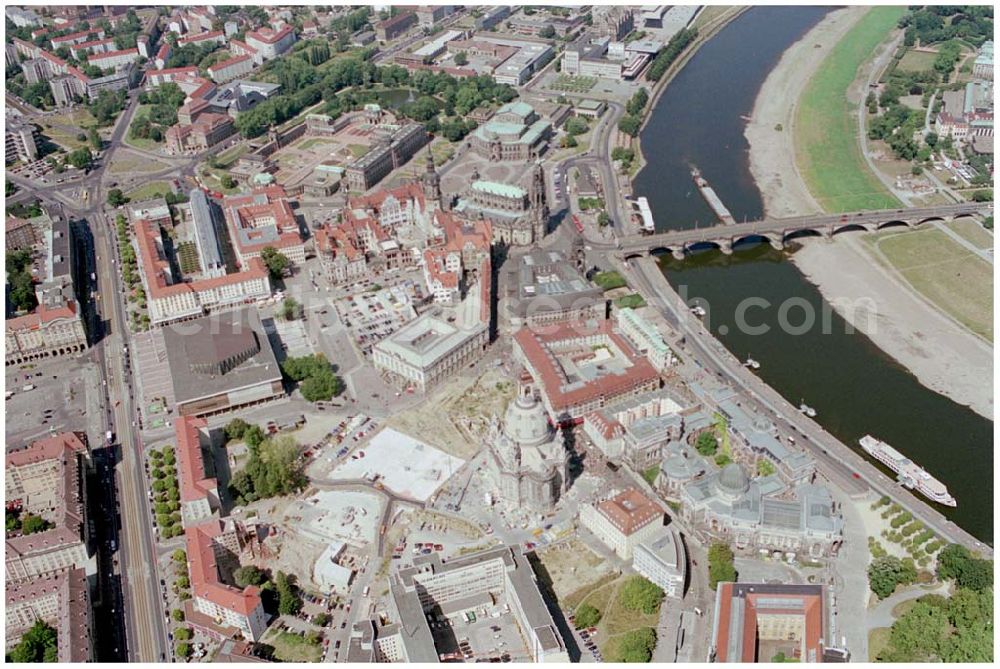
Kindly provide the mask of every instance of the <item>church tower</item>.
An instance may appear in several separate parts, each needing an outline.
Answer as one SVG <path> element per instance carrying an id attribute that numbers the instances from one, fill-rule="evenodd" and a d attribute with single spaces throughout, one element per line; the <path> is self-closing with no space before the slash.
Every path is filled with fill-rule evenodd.
<path id="1" fill-rule="evenodd" d="M 424 195 L 429 205 L 432 201 L 437 204 L 439 208 L 443 208 L 441 191 L 440 176 L 436 171 L 432 154 L 428 150 L 426 162 L 426 171 L 422 178 Z"/>
<path id="2" fill-rule="evenodd" d="M 541 161 L 537 161 L 532 168 L 529 189 L 529 203 L 531 210 L 534 242 L 540 242 L 547 232 L 549 216 L 549 211 L 547 203 L 544 172 Z"/>

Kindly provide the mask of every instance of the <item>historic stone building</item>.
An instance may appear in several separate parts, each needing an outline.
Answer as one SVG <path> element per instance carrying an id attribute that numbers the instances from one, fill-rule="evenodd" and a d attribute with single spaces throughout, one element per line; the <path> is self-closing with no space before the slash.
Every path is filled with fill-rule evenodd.
<path id="1" fill-rule="evenodd" d="M 487 466 L 490 483 L 499 495 L 499 501 L 510 508 L 524 508 L 540 513 L 551 511 L 568 485 L 568 454 L 561 437 L 550 425 L 544 408 L 529 388 L 523 388 L 517 398 L 509 406 L 502 422 L 495 417 L 489 434 Z"/>
<path id="2" fill-rule="evenodd" d="M 548 233 L 549 210 L 547 202 L 544 170 L 540 161 L 536 161 L 529 169 L 521 185 L 500 183 L 480 179 L 477 171 L 473 172 L 471 185 L 465 196 L 460 199 L 455 209 L 465 215 L 488 219 L 492 225 L 494 242 L 511 246 L 529 246 L 540 241 Z"/>

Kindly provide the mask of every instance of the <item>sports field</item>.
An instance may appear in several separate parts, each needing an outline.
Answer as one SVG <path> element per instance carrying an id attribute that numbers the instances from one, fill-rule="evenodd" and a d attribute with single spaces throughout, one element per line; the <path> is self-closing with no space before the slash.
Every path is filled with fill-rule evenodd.
<path id="1" fill-rule="evenodd" d="M 857 106 L 848 101 L 847 92 L 862 65 L 871 58 L 876 46 L 884 40 L 904 11 L 904 7 L 882 7 L 872 8 L 840 41 L 812 78 L 799 101 L 795 122 L 796 161 L 810 191 L 825 210 L 832 212 L 899 207 L 899 202 L 868 169 L 860 150 L 857 134 Z"/>

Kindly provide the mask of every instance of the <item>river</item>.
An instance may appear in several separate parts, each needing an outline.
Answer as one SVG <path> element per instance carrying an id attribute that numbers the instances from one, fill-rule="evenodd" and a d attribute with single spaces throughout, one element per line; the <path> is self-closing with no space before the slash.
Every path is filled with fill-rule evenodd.
<path id="1" fill-rule="evenodd" d="M 707 301 L 709 327 L 729 350 L 742 359 L 750 355 L 761 364 L 759 375 L 793 404 L 804 401 L 817 410 L 816 421 L 859 453 L 858 438 L 869 433 L 893 445 L 946 484 L 959 503 L 957 508 L 940 510 L 968 532 L 993 545 L 993 422 L 921 385 L 916 378 L 833 312 L 813 285 L 786 259 L 794 250 L 778 251 L 765 244 L 745 244 L 728 257 L 713 249 L 699 250 L 680 262 L 667 255 L 660 260 L 665 276 L 682 294 Z M 702 47 L 663 92 L 640 137 L 647 164 L 635 180 L 635 195 L 648 197 L 659 230 L 676 229 L 715 223 L 715 217 L 691 181 L 690 166 L 695 164 L 737 220 L 760 218 L 763 211 L 761 195 L 749 171 L 744 117 L 750 114 L 761 85 L 782 54 L 829 11 L 820 7 L 759 7 L 742 14 Z M 768 329 L 760 335 L 735 326 L 740 305 L 750 298 L 763 298 L 769 305 L 746 308 L 746 323 Z M 815 325 L 801 328 L 808 312 L 814 315 Z"/>

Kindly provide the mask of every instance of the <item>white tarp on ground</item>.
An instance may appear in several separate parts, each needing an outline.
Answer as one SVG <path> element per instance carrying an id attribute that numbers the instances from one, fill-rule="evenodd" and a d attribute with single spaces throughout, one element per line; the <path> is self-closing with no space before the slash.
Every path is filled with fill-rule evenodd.
<path id="1" fill-rule="evenodd" d="M 386 428 L 373 437 L 369 443 L 360 449 L 366 456 L 357 460 L 349 458 L 329 474 L 332 479 L 371 479 L 374 474 L 385 488 L 398 495 L 423 502 L 430 498 L 440 486 L 465 463 L 462 459 L 455 457 L 391 428 Z"/>

